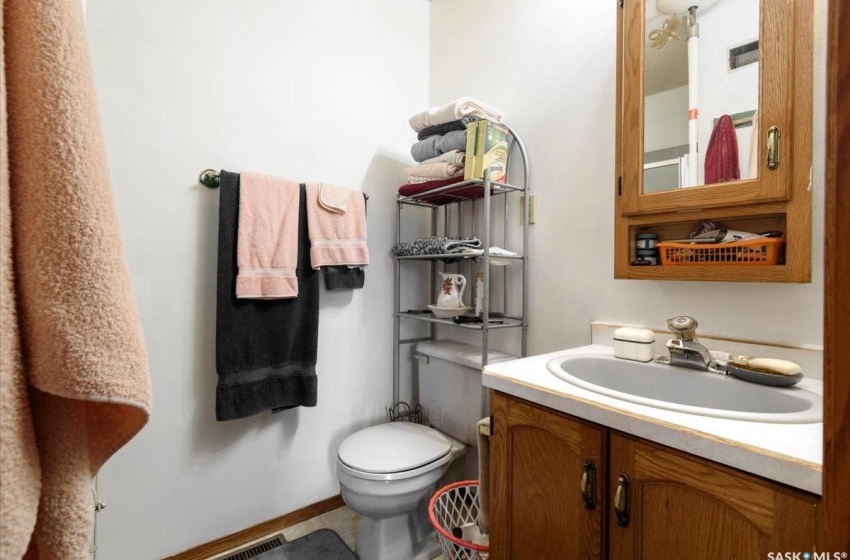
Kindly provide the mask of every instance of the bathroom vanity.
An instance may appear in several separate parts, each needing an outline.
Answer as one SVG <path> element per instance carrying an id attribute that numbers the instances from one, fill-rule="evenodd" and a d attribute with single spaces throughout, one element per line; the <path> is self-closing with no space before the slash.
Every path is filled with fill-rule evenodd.
<path id="1" fill-rule="evenodd" d="M 484 384 L 492 390 L 493 435 L 491 442 L 491 560 L 516 560 L 548 558 L 687 558 L 691 560 L 725 558 L 766 558 L 769 551 L 814 551 L 816 510 L 819 500 L 821 467 L 821 423 L 756 422 L 704 416 L 659 409 L 598 394 L 558 379 L 546 366 L 570 355 L 611 356 L 611 348 L 596 345 L 488 366 L 484 372 Z M 805 380 L 807 392 L 818 392 L 820 383 Z M 731 390 L 744 381 L 730 379 Z M 682 369 L 683 377 L 695 373 Z"/>

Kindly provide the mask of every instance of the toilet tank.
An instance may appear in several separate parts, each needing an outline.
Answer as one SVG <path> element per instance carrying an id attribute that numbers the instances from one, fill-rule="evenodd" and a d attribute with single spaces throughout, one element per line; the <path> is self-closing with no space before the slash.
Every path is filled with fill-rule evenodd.
<path id="1" fill-rule="evenodd" d="M 482 417 L 482 347 L 449 340 L 419 342 L 416 348 L 416 354 L 419 359 L 418 375 L 419 402 L 422 406 L 426 423 L 438 430 L 466 444 L 477 446 L 476 424 Z M 488 364 L 514 359 L 517 357 L 494 351 L 488 351 Z"/>

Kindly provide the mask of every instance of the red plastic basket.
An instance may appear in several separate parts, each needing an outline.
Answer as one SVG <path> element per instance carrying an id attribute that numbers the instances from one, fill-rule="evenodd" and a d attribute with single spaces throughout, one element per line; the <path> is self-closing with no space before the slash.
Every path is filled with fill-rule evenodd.
<path id="1" fill-rule="evenodd" d="M 476 544 L 455 536 L 453 532 L 458 528 L 475 523 L 479 509 L 479 502 L 478 498 L 479 484 L 477 480 L 471 480 L 454 483 L 446 486 L 437 491 L 432 497 L 429 504 L 428 511 L 430 521 L 436 530 L 445 560 L 489 560 L 489 546 L 484 544 Z"/>
<path id="2" fill-rule="evenodd" d="M 773 265 L 782 264 L 782 259 L 785 242 L 785 238 L 757 238 L 748 240 L 721 244 L 705 244 L 666 242 L 658 243 L 662 265 L 667 266 L 698 265 Z"/>

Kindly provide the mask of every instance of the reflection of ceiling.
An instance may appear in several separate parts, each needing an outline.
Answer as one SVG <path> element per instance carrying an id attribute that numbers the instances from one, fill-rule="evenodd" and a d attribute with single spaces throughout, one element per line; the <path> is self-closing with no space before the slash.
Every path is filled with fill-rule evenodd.
<path id="1" fill-rule="evenodd" d="M 680 40 L 670 39 L 662 49 L 651 48 L 648 36 L 651 31 L 657 29 L 663 29 L 664 22 L 669 16 L 660 13 L 657 9 L 655 0 L 648 0 L 646 4 L 646 32 L 644 37 L 645 47 L 645 95 L 650 95 L 682 86 L 687 85 L 688 81 L 687 56 L 687 33 L 683 24 L 676 33 Z"/>

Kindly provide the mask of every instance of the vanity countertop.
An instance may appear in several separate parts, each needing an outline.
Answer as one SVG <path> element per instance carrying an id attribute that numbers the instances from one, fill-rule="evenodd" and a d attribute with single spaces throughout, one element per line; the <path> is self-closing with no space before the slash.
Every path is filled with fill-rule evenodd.
<path id="1" fill-rule="evenodd" d="M 627 433 L 816 494 L 821 494 L 822 448 L 823 423 L 795 424 L 778 424 L 714 418 L 661 409 L 624 401 L 589 391 L 562 380 L 549 372 L 546 363 L 555 357 L 576 354 L 613 354 L 612 347 L 591 345 L 485 366 L 483 382 L 486 387 Z M 822 382 L 806 378 L 796 386 L 822 395 Z"/>

